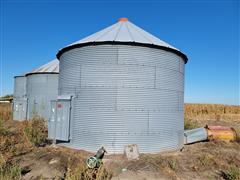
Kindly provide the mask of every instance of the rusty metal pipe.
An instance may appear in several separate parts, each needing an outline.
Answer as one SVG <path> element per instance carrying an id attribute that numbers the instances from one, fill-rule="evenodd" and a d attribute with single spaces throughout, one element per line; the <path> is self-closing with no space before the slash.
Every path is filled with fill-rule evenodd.
<path id="1" fill-rule="evenodd" d="M 237 134 L 235 130 L 233 129 L 235 128 L 223 126 L 206 126 L 205 128 L 207 129 L 208 139 L 209 140 L 221 140 L 232 141 L 236 141 L 237 139 Z"/>
<path id="2" fill-rule="evenodd" d="M 234 128 L 226 126 L 210 126 L 206 125 L 205 128 L 198 128 L 190 130 L 185 130 L 184 135 L 184 144 L 190 144 L 202 141 L 209 140 L 209 141 L 214 140 L 218 140 L 233 141 L 237 141 L 238 137 L 237 133 Z"/>

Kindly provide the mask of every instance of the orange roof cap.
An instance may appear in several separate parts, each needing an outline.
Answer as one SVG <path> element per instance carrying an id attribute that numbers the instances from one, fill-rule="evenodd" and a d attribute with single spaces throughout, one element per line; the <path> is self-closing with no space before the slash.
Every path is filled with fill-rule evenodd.
<path id="1" fill-rule="evenodd" d="M 122 17 L 123 18 L 119 18 L 118 21 L 119 22 L 123 22 L 128 21 L 128 18 Z"/>

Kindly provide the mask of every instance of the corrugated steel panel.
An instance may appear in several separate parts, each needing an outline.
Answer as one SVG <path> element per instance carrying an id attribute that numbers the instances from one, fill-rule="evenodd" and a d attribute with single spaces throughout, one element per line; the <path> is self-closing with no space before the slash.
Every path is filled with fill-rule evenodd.
<path id="1" fill-rule="evenodd" d="M 26 119 L 26 115 L 27 109 L 26 111 L 27 106 L 26 93 L 26 77 L 24 76 L 16 76 L 14 79 L 14 88 L 13 99 L 14 97 L 13 106 L 13 120 L 24 120 Z"/>
<path id="2" fill-rule="evenodd" d="M 184 75 L 178 71 L 174 71 L 169 69 L 163 68 L 156 68 L 156 88 L 163 89 L 165 89 L 170 90 L 183 92 L 184 90 L 184 85 L 183 83 L 184 79 Z"/>
<path id="3" fill-rule="evenodd" d="M 108 65 L 82 65 L 81 72 L 81 85 L 82 87 L 86 86 L 89 87 L 94 86 L 103 87 L 101 86 L 110 87 L 132 87 L 136 88 L 139 87 L 154 88 L 155 69 L 152 67 L 140 66 L 138 67 L 134 65 L 124 65 L 116 64 L 112 65 L 110 64 Z"/>
<path id="4" fill-rule="evenodd" d="M 90 109 L 99 108 L 115 108 L 116 104 L 116 98 L 117 88 L 113 88 L 99 87 L 100 88 L 93 87 L 89 87 L 87 88 L 81 88 L 76 96 L 77 100 L 79 104 L 86 104 L 87 106 L 80 108 L 86 108 Z"/>
<path id="5" fill-rule="evenodd" d="M 58 89 L 58 74 L 32 74 L 27 76 L 27 88 L 28 108 L 28 117 L 29 119 L 34 117 L 35 115 L 40 116 L 46 119 L 50 118 L 50 114 L 51 108 L 50 104 L 51 100 L 55 100 L 57 99 Z"/>
<path id="6" fill-rule="evenodd" d="M 152 48 L 148 48 L 139 46 L 133 46 L 130 48 L 126 48 L 126 46 L 122 45 L 118 45 L 118 63 L 121 64 L 129 64 L 146 66 L 150 66 L 162 68 L 179 71 L 179 62 L 180 58 L 176 54 L 161 50 Z M 183 60 L 182 60 L 184 64 L 185 64 Z M 141 53 L 138 52 L 142 51 L 141 52 Z"/>
<path id="7" fill-rule="evenodd" d="M 178 97 L 177 92 L 173 91 L 154 89 L 144 89 L 138 88 L 134 89 L 126 88 L 118 88 L 117 101 L 117 108 L 123 110 L 121 109 L 132 110 L 137 110 L 141 111 L 142 110 L 163 111 L 178 111 Z"/>
<path id="8" fill-rule="evenodd" d="M 79 64 L 75 64 L 71 60 L 67 61 L 61 62 L 62 64 L 62 68 L 60 67 L 61 74 L 60 72 L 59 77 L 59 90 L 58 88 L 59 95 L 64 95 L 68 94 L 72 95 L 76 94 L 77 90 L 79 90 L 80 86 L 80 78 L 81 68 Z M 76 78 L 71 78 L 74 77 Z"/>
<path id="9" fill-rule="evenodd" d="M 180 67 L 180 73 L 184 74 L 185 72 L 185 63 L 182 58 L 178 58 L 181 59 L 179 61 L 180 65 L 179 69 Z"/>
<path id="10" fill-rule="evenodd" d="M 184 73 L 180 71 L 180 63 L 181 59 L 173 53 L 145 47 L 139 47 L 123 45 L 100 45 L 79 48 L 68 51 L 61 56 L 60 63 L 60 72 L 59 91 L 60 95 L 69 94 L 74 95 L 71 124 L 72 122 L 71 131 L 72 137 L 70 141 L 69 146 L 76 148 L 82 148 L 86 150 L 95 151 L 99 146 L 104 145 L 110 153 L 122 153 L 124 145 L 131 144 L 138 144 L 141 152 L 155 152 L 178 149 L 182 147 L 183 143 L 183 79 Z"/>
<path id="11" fill-rule="evenodd" d="M 26 77 L 24 76 L 18 76 L 14 78 L 14 95 L 13 93 L 14 98 L 25 98 L 26 96 Z"/>
<path id="12" fill-rule="evenodd" d="M 141 152 L 157 152 L 165 150 L 172 150 L 177 149 L 182 147 L 183 143 L 183 132 L 181 124 L 177 122 L 180 114 L 173 114 L 174 118 L 169 117 L 169 113 L 165 114 L 153 114 L 149 115 L 148 111 L 119 111 L 105 109 L 95 110 L 97 109 L 90 110 L 84 109 L 78 104 L 80 103 L 75 102 L 74 107 L 74 112 L 73 137 L 70 146 L 86 149 L 92 151 L 96 150 L 99 146 L 103 145 L 107 148 L 110 153 L 122 153 L 125 144 L 138 144 Z M 159 117 L 166 118 L 164 123 L 159 123 L 160 119 L 162 121 Z M 154 126 L 157 124 L 159 126 Z"/>
<path id="13" fill-rule="evenodd" d="M 178 99 L 179 107 L 179 111 L 184 111 L 184 92 L 178 92 Z"/>

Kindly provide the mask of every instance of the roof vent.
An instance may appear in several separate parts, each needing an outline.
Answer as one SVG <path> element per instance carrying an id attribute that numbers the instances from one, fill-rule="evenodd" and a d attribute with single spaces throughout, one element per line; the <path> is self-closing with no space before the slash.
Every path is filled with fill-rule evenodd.
<path id="1" fill-rule="evenodd" d="M 128 18 L 122 17 L 123 18 L 119 18 L 118 21 L 119 22 L 123 22 L 128 21 Z"/>

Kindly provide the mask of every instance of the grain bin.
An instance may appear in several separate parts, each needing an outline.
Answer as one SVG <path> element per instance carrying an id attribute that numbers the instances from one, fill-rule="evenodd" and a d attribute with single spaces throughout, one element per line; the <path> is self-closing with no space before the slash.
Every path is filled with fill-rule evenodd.
<path id="1" fill-rule="evenodd" d="M 187 60 L 187 56 L 177 49 L 133 24 L 125 18 L 121 18 L 118 22 L 109 27 L 89 36 L 62 49 L 58 52 L 57 56 L 60 61 L 59 84 L 59 98 L 55 107 L 53 103 L 52 112 L 58 112 L 52 115 L 57 117 L 52 122 L 52 129 L 48 129 L 51 135 L 50 137 L 58 140 L 65 141 L 64 145 L 74 148 L 95 151 L 102 145 L 107 149 L 109 153 L 122 153 L 125 145 L 134 144 L 138 145 L 140 152 L 145 153 L 152 153 L 169 150 L 174 150 L 182 148 L 183 144 L 184 122 L 183 112 L 184 96 L 184 67 Z"/>
<path id="2" fill-rule="evenodd" d="M 26 77 L 25 75 L 21 75 L 19 76 L 15 76 L 14 79 L 14 85 L 13 102 L 13 120 L 19 120 L 17 121 L 26 120 L 27 116 L 27 105 L 26 88 Z"/>
<path id="3" fill-rule="evenodd" d="M 58 80 L 59 64 L 57 59 L 54 60 L 26 74 L 27 81 L 26 86 L 26 90 L 28 102 L 28 109 L 27 118 L 29 119 L 34 117 L 35 116 L 39 116 L 46 119 L 46 121 L 49 117 L 50 111 L 50 102 L 57 99 L 58 87 Z"/>

